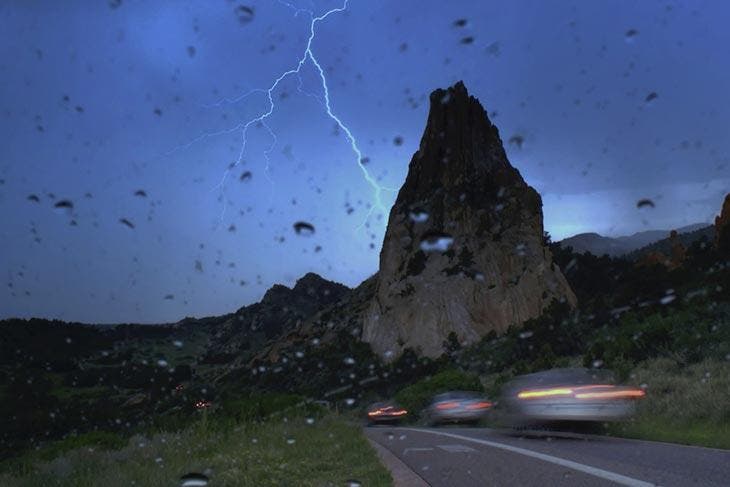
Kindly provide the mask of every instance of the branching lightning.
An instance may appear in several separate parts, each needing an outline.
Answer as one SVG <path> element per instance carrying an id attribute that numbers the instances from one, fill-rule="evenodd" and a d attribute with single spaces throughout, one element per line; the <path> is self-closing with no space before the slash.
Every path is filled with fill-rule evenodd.
<path id="1" fill-rule="evenodd" d="M 342 6 L 330 10 L 316 17 L 313 11 L 299 8 L 284 0 L 277 0 L 283 5 L 293 10 L 295 18 L 300 14 L 306 14 L 310 17 L 309 34 L 305 48 L 295 67 L 280 74 L 268 88 L 251 90 L 235 98 L 224 99 L 207 107 L 215 107 L 227 104 L 236 104 L 255 94 L 265 94 L 268 100 L 268 108 L 256 116 L 231 128 L 220 131 L 203 134 L 186 144 L 175 149 L 171 152 L 186 148 L 205 139 L 241 130 L 242 140 L 241 147 L 235 162 L 228 166 L 219 182 L 212 190 L 224 191 L 224 185 L 230 174 L 242 161 L 246 151 L 248 130 L 253 125 L 260 124 L 268 131 L 273 143 L 263 152 L 266 160 L 265 175 L 273 188 L 273 182 L 269 174 L 270 164 L 270 155 L 277 142 L 276 134 L 266 122 L 276 109 L 273 94 L 281 82 L 289 76 L 296 75 L 299 81 L 297 87 L 299 92 L 315 99 L 346 136 L 364 178 L 373 191 L 373 201 L 364 220 L 356 229 L 362 228 L 376 210 L 387 216 L 387 209 L 382 200 L 383 191 L 397 191 L 396 189 L 381 186 L 364 165 L 362 153 L 352 132 L 333 111 L 327 79 L 324 70 L 313 52 L 312 44 L 316 36 L 316 25 L 326 19 L 331 15 L 345 11 L 349 0 L 343 0 Z M 323 97 L 302 91 L 301 69 L 309 62 L 317 70 L 321 84 Z M 226 201 L 223 197 L 223 209 L 221 215 L 221 221 L 225 213 Z"/>

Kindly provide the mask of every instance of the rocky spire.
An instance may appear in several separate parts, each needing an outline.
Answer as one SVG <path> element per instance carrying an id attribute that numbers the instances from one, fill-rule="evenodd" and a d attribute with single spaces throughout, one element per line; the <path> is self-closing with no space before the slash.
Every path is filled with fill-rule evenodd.
<path id="1" fill-rule="evenodd" d="M 436 90 L 431 94 L 428 121 L 418 150 L 410 162 L 408 174 L 391 211 L 381 254 L 376 295 L 364 319 L 363 337 L 381 356 L 394 357 L 408 346 L 427 356 L 439 356 L 449 335 L 453 331 L 461 342 L 474 341 L 492 330 L 499 332 L 537 316 L 553 299 L 564 299 L 575 304 L 575 296 L 552 259 L 544 239 L 540 196 L 508 161 L 498 131 L 477 99 L 469 95 L 462 82 L 446 90 Z"/>
<path id="2" fill-rule="evenodd" d="M 716 233 L 715 242 L 716 246 L 720 252 L 729 256 L 730 256 L 730 193 L 728 193 L 724 200 L 720 215 L 715 218 L 715 229 Z"/>

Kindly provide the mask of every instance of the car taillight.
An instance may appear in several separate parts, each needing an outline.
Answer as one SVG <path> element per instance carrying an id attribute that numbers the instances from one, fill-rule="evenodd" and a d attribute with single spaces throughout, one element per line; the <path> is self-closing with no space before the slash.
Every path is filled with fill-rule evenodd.
<path id="1" fill-rule="evenodd" d="M 406 409 L 395 410 L 391 407 L 387 407 L 385 408 L 381 408 L 373 411 L 367 412 L 368 416 L 373 417 L 385 415 L 400 416 L 408 414 Z"/>
<path id="2" fill-rule="evenodd" d="M 639 398 L 645 396 L 645 392 L 640 389 L 626 389 L 622 390 L 603 391 L 593 392 L 577 392 L 574 396 L 578 399 L 610 399 L 633 398 Z"/>
<path id="3" fill-rule="evenodd" d="M 472 410 L 477 409 L 486 409 L 492 406 L 492 403 L 487 401 L 480 401 L 482 402 L 473 403 L 468 405 L 467 408 Z"/>
<path id="4" fill-rule="evenodd" d="M 436 405 L 436 408 L 440 410 L 452 409 L 458 407 L 459 403 L 457 402 L 444 402 Z"/>
<path id="5" fill-rule="evenodd" d="M 541 389 L 527 390 L 521 391 L 518 395 L 518 399 L 533 399 L 555 397 L 565 397 L 569 396 L 578 399 L 610 399 L 637 398 L 645 396 L 644 390 L 632 388 L 618 388 L 614 385 L 608 384 L 598 384 L 573 387 L 561 387 Z"/>

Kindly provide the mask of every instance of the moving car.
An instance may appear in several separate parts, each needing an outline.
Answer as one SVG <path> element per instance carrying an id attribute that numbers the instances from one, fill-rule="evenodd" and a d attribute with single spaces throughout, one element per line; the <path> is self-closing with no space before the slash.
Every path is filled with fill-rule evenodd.
<path id="1" fill-rule="evenodd" d="M 454 423 L 461 422 L 475 423 L 482 419 L 492 406 L 492 402 L 483 397 L 480 393 L 465 391 L 452 391 L 435 396 L 426 411 L 426 415 L 430 423 L 435 425 L 450 422 Z"/>
<path id="2" fill-rule="evenodd" d="M 550 369 L 549 370 L 517 377 L 505 385 L 500 403 L 504 410 L 507 422 L 514 426 L 519 426 L 560 422 L 600 422 L 617 421 L 627 418 L 634 412 L 636 401 L 646 395 L 642 389 L 628 386 L 616 385 L 611 371 L 576 368 Z"/>
<path id="3" fill-rule="evenodd" d="M 392 402 L 377 402 L 367 408 L 367 419 L 370 424 L 387 423 L 394 423 L 398 422 L 406 417 L 407 411 L 396 404 Z"/>

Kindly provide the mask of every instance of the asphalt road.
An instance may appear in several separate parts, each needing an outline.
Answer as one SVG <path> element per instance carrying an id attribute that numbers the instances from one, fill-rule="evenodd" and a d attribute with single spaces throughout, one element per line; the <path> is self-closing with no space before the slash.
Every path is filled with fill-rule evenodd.
<path id="1" fill-rule="evenodd" d="M 730 486 L 730 451 L 635 440 L 595 437 L 515 436 L 484 428 L 415 428 L 378 426 L 365 428 L 366 435 L 395 455 L 430 486 L 546 486 L 603 486 L 618 485 L 641 486 L 657 485 L 666 486 Z"/>

